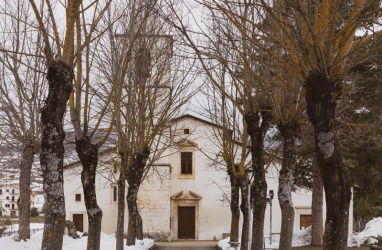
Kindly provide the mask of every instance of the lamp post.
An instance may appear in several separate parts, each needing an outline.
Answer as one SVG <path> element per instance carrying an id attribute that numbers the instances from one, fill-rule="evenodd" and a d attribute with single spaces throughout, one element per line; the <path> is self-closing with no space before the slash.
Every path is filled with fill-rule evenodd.
<path id="1" fill-rule="evenodd" d="M 272 201 L 274 197 L 274 192 L 273 190 L 269 190 L 269 194 L 267 198 L 267 202 L 270 206 L 270 244 L 272 244 Z"/>

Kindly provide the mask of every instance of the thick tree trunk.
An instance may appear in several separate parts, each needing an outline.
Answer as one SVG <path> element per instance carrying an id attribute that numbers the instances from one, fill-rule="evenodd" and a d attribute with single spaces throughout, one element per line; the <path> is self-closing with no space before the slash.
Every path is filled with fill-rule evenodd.
<path id="1" fill-rule="evenodd" d="M 248 250 L 249 248 L 249 235 L 250 215 L 250 206 L 249 201 L 250 203 L 249 194 L 249 181 L 247 176 L 238 176 L 240 185 L 241 193 L 241 203 L 240 208 L 243 214 L 243 222 L 242 229 L 241 242 L 240 249 L 243 250 Z"/>
<path id="2" fill-rule="evenodd" d="M 135 239 L 143 240 L 143 230 L 142 219 L 139 213 L 137 202 L 137 197 L 139 189 L 142 179 L 147 160 L 148 160 L 150 152 L 148 148 L 144 148 L 141 152 L 137 153 L 133 159 L 131 166 L 127 168 L 126 176 L 128 184 L 129 184 L 127 198 L 126 196 L 127 202 L 129 215 L 128 220 L 128 229 L 127 240 L 126 245 L 135 245 Z"/>
<path id="3" fill-rule="evenodd" d="M 319 169 L 316 158 L 314 156 L 313 163 L 313 180 L 312 203 L 312 246 L 323 246 L 323 185 Z"/>
<path id="4" fill-rule="evenodd" d="M 128 218 L 128 228 L 127 241 L 126 245 L 130 246 L 131 245 L 135 245 L 135 239 L 142 240 L 143 240 L 143 234 L 142 219 L 139 213 L 137 202 L 137 196 L 139 189 L 139 184 L 138 183 L 131 185 L 129 184 L 127 197 L 128 213 L 129 211 Z"/>
<path id="5" fill-rule="evenodd" d="M 351 196 L 350 186 L 346 174 L 342 156 L 337 136 L 336 121 L 336 104 L 337 98 L 340 94 L 341 82 L 337 81 L 332 81 L 318 72 L 312 72 L 306 83 L 307 88 L 306 95 L 308 116 L 314 127 L 315 139 L 315 148 L 317 160 L 322 178 L 326 196 L 327 212 L 325 227 L 324 242 L 324 250 L 346 250 L 348 231 L 349 207 Z"/>
<path id="6" fill-rule="evenodd" d="M 124 227 L 125 205 L 125 181 L 126 181 L 124 168 L 125 170 L 127 166 L 127 165 L 125 153 L 121 152 L 120 151 L 121 161 L 121 166 L 119 179 L 117 185 L 118 183 L 118 202 L 117 220 L 116 239 L 116 250 L 123 250 L 124 248 L 123 239 L 124 241 Z"/>
<path id="7" fill-rule="evenodd" d="M 83 188 L 85 206 L 87 211 L 88 219 L 88 229 L 87 250 L 99 250 L 100 248 L 101 227 L 103 214 L 100 208 L 97 203 L 96 190 L 95 185 L 97 165 L 98 163 L 98 147 L 92 144 L 88 136 L 84 135 L 81 139 L 76 139 L 76 150 L 81 162 L 83 169 L 81 173 L 81 180 Z"/>
<path id="8" fill-rule="evenodd" d="M 25 241 L 30 238 L 30 212 L 31 202 L 30 198 L 31 192 L 30 185 L 31 179 L 30 179 L 33 162 L 34 158 L 35 151 L 35 146 L 32 141 L 28 140 L 24 142 L 24 145 L 22 151 L 22 159 L 20 167 L 20 178 L 19 182 L 20 188 L 20 197 L 18 202 L 19 214 L 19 235 L 20 239 Z"/>
<path id="9" fill-rule="evenodd" d="M 247 131 L 251 141 L 251 145 L 252 167 L 254 180 L 251 187 L 252 207 L 253 216 L 252 239 L 251 250 L 258 250 L 263 249 L 264 239 L 264 223 L 267 193 L 267 185 L 265 177 L 264 160 L 264 140 L 265 134 L 269 126 L 269 122 L 271 118 L 271 112 L 260 112 L 247 113 L 245 116 L 245 120 L 247 124 Z"/>
<path id="10" fill-rule="evenodd" d="M 295 142 L 297 134 L 298 127 L 294 124 L 290 125 L 278 125 L 279 129 L 283 138 L 283 156 L 282 167 L 279 176 L 278 198 L 281 209 L 282 215 L 281 229 L 279 249 L 288 250 L 292 250 L 292 243 L 294 223 L 294 217 L 295 217 L 293 204 L 292 199 L 292 190 L 294 171 L 296 163 L 295 158 Z"/>
<path id="11" fill-rule="evenodd" d="M 230 237 L 230 241 L 233 242 L 238 242 L 239 232 L 240 209 L 239 204 L 240 196 L 239 198 L 240 192 L 240 186 L 238 182 L 237 177 L 233 172 L 232 166 L 228 164 L 227 169 L 227 171 L 230 179 L 231 191 L 231 199 L 230 203 L 231 213 L 231 220 Z"/>
<path id="12" fill-rule="evenodd" d="M 42 109 L 41 117 L 42 129 L 42 136 L 40 160 L 41 166 L 43 173 L 43 186 L 45 197 L 45 220 L 42 244 L 42 250 L 62 250 L 63 237 L 65 225 L 65 204 L 63 184 L 63 170 L 64 148 L 63 142 L 65 137 L 62 123 L 67 104 L 72 87 L 72 82 L 74 75 L 72 68 L 61 61 L 51 61 L 48 66 L 48 72 L 47 76 L 49 84 L 49 91 L 45 106 Z"/>

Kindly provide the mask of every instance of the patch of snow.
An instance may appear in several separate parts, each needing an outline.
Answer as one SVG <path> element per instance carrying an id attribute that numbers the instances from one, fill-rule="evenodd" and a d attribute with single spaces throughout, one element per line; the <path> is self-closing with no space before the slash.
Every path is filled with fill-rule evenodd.
<path id="1" fill-rule="evenodd" d="M 223 249 L 221 250 L 229 250 L 230 248 L 230 243 L 229 245 L 230 239 L 230 237 L 226 237 L 228 238 L 223 239 L 218 242 L 218 246 L 221 248 Z"/>
<path id="2" fill-rule="evenodd" d="M 11 239 L 15 241 L 19 241 L 20 239 L 19 234 L 17 233 L 13 234 L 10 236 Z"/>
<path id="3" fill-rule="evenodd" d="M 129 250 L 147 250 L 151 248 L 154 244 L 154 240 L 152 239 L 144 238 L 146 239 L 140 240 L 136 239 L 135 241 L 135 245 L 133 246 L 128 246 L 124 249 Z"/>
<path id="4" fill-rule="evenodd" d="M 311 227 L 308 227 L 308 228 L 300 230 L 295 230 L 293 235 L 292 246 L 295 247 L 307 246 L 311 244 Z M 269 235 L 267 235 L 264 240 L 265 242 L 265 248 L 276 249 L 280 248 L 279 247 L 280 235 L 272 235 L 272 244 L 270 241 Z M 218 246 L 222 248 L 222 250 L 229 250 L 231 249 L 229 244 L 230 238 L 228 237 L 218 242 Z"/>
<path id="5" fill-rule="evenodd" d="M 293 238 L 292 246 L 295 247 L 306 246 L 311 244 L 311 235 L 312 227 L 310 226 L 305 229 L 299 230 L 294 231 Z"/>
<path id="6" fill-rule="evenodd" d="M 377 217 L 379 218 L 375 218 L 367 223 L 364 230 L 363 231 L 353 235 L 349 237 L 348 242 L 348 246 L 355 246 L 359 247 L 360 245 L 367 244 L 375 244 L 379 241 L 377 239 L 382 236 L 382 217 Z"/>
<path id="7" fill-rule="evenodd" d="M 43 236 L 43 231 L 41 230 L 31 236 L 31 239 L 26 242 L 22 241 L 18 242 L 13 239 L 13 236 L 4 237 L 0 238 L 0 249 L 6 249 L 29 250 L 40 250 Z M 79 239 L 74 239 L 64 234 L 63 246 L 62 250 L 81 250 L 86 249 L 87 243 L 87 237 L 83 237 Z M 100 249 L 105 250 L 116 249 L 116 238 L 112 235 L 101 233 L 101 242 Z M 136 246 L 125 246 L 125 250 L 147 250 L 154 245 L 154 241 L 151 239 L 143 239 L 143 245 L 138 246 L 136 241 Z"/>
<path id="8" fill-rule="evenodd" d="M 33 229 L 40 229 L 44 228 L 44 223 L 30 223 L 30 227 L 31 231 Z M 19 224 L 13 224 L 12 226 L 8 226 L 7 230 L 5 231 L 6 233 L 11 231 L 15 231 L 19 230 Z"/>

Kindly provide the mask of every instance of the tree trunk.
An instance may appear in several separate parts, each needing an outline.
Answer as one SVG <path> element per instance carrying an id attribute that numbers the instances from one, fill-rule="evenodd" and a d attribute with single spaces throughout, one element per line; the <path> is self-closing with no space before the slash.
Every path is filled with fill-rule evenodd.
<path id="1" fill-rule="evenodd" d="M 129 184 L 127 198 L 126 196 L 128 207 L 129 216 L 128 219 L 128 229 L 127 240 L 126 245 L 135 245 L 135 239 L 143 240 L 143 230 L 142 219 L 139 213 L 137 202 L 137 196 L 142 179 L 146 163 L 149 157 L 150 152 L 148 148 L 146 148 L 141 152 L 137 153 L 133 159 L 132 164 L 127 170 L 127 175 L 126 176 L 128 184 Z"/>
<path id="2" fill-rule="evenodd" d="M 312 246 L 323 246 L 323 185 L 321 177 L 316 158 L 314 156 L 313 163 L 313 180 L 312 203 Z"/>
<path id="3" fill-rule="evenodd" d="M 350 186 L 346 174 L 342 156 L 337 136 L 336 121 L 336 106 L 337 98 L 340 94 L 341 86 L 341 81 L 332 81 L 322 74 L 318 72 L 312 72 L 306 83 L 307 90 L 306 91 L 307 108 L 309 119 L 314 127 L 316 156 L 324 186 L 326 196 L 327 212 L 325 227 L 324 242 L 324 250 L 346 250 L 348 231 L 349 207 L 351 196 Z"/>
<path id="4" fill-rule="evenodd" d="M 243 221 L 242 230 L 240 250 L 248 250 L 249 248 L 249 230 L 250 210 L 249 201 L 250 203 L 249 194 L 249 181 L 247 176 L 246 175 L 244 176 L 238 176 L 241 190 L 241 196 L 242 198 L 240 207 L 243 214 Z"/>
<path id="5" fill-rule="evenodd" d="M 269 126 L 269 122 L 271 118 L 271 112 L 262 111 L 260 116 L 260 112 L 247 113 L 245 116 L 245 120 L 247 124 L 247 131 L 251 141 L 251 145 L 252 167 L 254 180 L 251 187 L 252 206 L 253 216 L 252 239 L 251 250 L 258 250 L 263 249 L 264 239 L 264 223 L 267 193 L 267 185 L 265 177 L 264 160 L 264 140 L 265 134 Z"/>
<path id="6" fill-rule="evenodd" d="M 292 250 L 292 245 L 294 222 L 294 217 L 295 217 L 293 204 L 292 199 L 292 190 L 294 171 L 296 163 L 295 158 L 295 143 L 298 127 L 294 124 L 289 125 L 278 125 L 279 129 L 283 138 L 283 154 L 282 167 L 279 176 L 278 198 L 281 209 L 282 215 L 281 228 L 279 249 L 288 250 Z"/>
<path id="7" fill-rule="evenodd" d="M 124 227 L 125 205 L 125 201 L 124 203 L 125 195 L 125 181 L 126 181 L 124 168 L 125 170 L 127 166 L 127 165 L 125 153 L 121 152 L 120 153 L 121 159 L 121 163 L 120 174 L 118 182 L 118 206 L 117 219 L 116 240 L 116 250 L 123 250 L 124 248 L 123 242 L 124 238 Z"/>
<path id="8" fill-rule="evenodd" d="M 138 183 L 131 185 L 129 184 L 127 197 L 128 213 L 129 211 L 128 218 L 128 228 L 127 241 L 126 245 L 131 246 L 131 245 L 135 245 L 135 239 L 142 240 L 143 240 L 143 234 L 142 219 L 139 213 L 137 202 L 137 196 L 139 189 L 139 184 Z"/>
<path id="9" fill-rule="evenodd" d="M 228 164 L 227 169 L 227 171 L 230 179 L 231 191 L 231 199 L 230 203 L 231 213 L 231 220 L 230 237 L 230 241 L 233 242 L 238 242 L 239 232 L 239 231 L 240 209 L 239 204 L 240 187 L 237 178 L 233 172 L 232 166 Z"/>
<path id="10" fill-rule="evenodd" d="M 81 139 L 76 139 L 76 150 L 81 162 L 83 169 L 81 173 L 81 180 L 83 188 L 85 206 L 87 211 L 88 219 L 88 229 L 87 250 L 99 250 L 100 248 L 101 227 L 103 214 L 100 208 L 97 203 L 96 190 L 95 185 L 97 165 L 98 163 L 98 147 L 92 144 L 88 136 L 84 135 Z"/>
<path id="11" fill-rule="evenodd" d="M 63 237 L 65 225 L 65 204 L 63 184 L 63 170 L 64 148 L 63 142 L 65 137 L 62 123 L 67 104 L 72 87 L 72 83 L 74 76 L 72 68 L 61 61 L 53 61 L 48 64 L 48 72 L 47 76 L 49 84 L 49 90 L 45 105 L 42 109 L 41 117 L 42 129 L 42 136 L 40 160 L 41 166 L 43 173 L 43 186 L 45 197 L 45 220 L 42 244 L 41 250 L 62 250 Z"/>
<path id="12" fill-rule="evenodd" d="M 24 144 L 22 151 L 22 155 L 21 159 L 22 159 L 20 167 L 20 178 L 19 182 L 20 188 L 20 197 L 18 202 L 19 214 L 19 235 L 20 239 L 25 241 L 30 238 L 30 210 L 31 202 L 30 198 L 31 194 L 30 184 L 31 180 L 30 175 L 31 177 L 31 171 L 33 163 L 35 151 L 35 146 L 31 140 L 27 139 Z"/>

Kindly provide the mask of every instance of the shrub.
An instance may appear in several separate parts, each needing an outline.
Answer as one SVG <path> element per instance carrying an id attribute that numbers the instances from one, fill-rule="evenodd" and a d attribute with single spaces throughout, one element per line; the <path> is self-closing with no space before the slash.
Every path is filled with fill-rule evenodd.
<path id="1" fill-rule="evenodd" d="M 38 208 L 34 207 L 32 207 L 30 211 L 30 215 L 31 217 L 35 217 L 39 216 L 39 213 Z"/>

